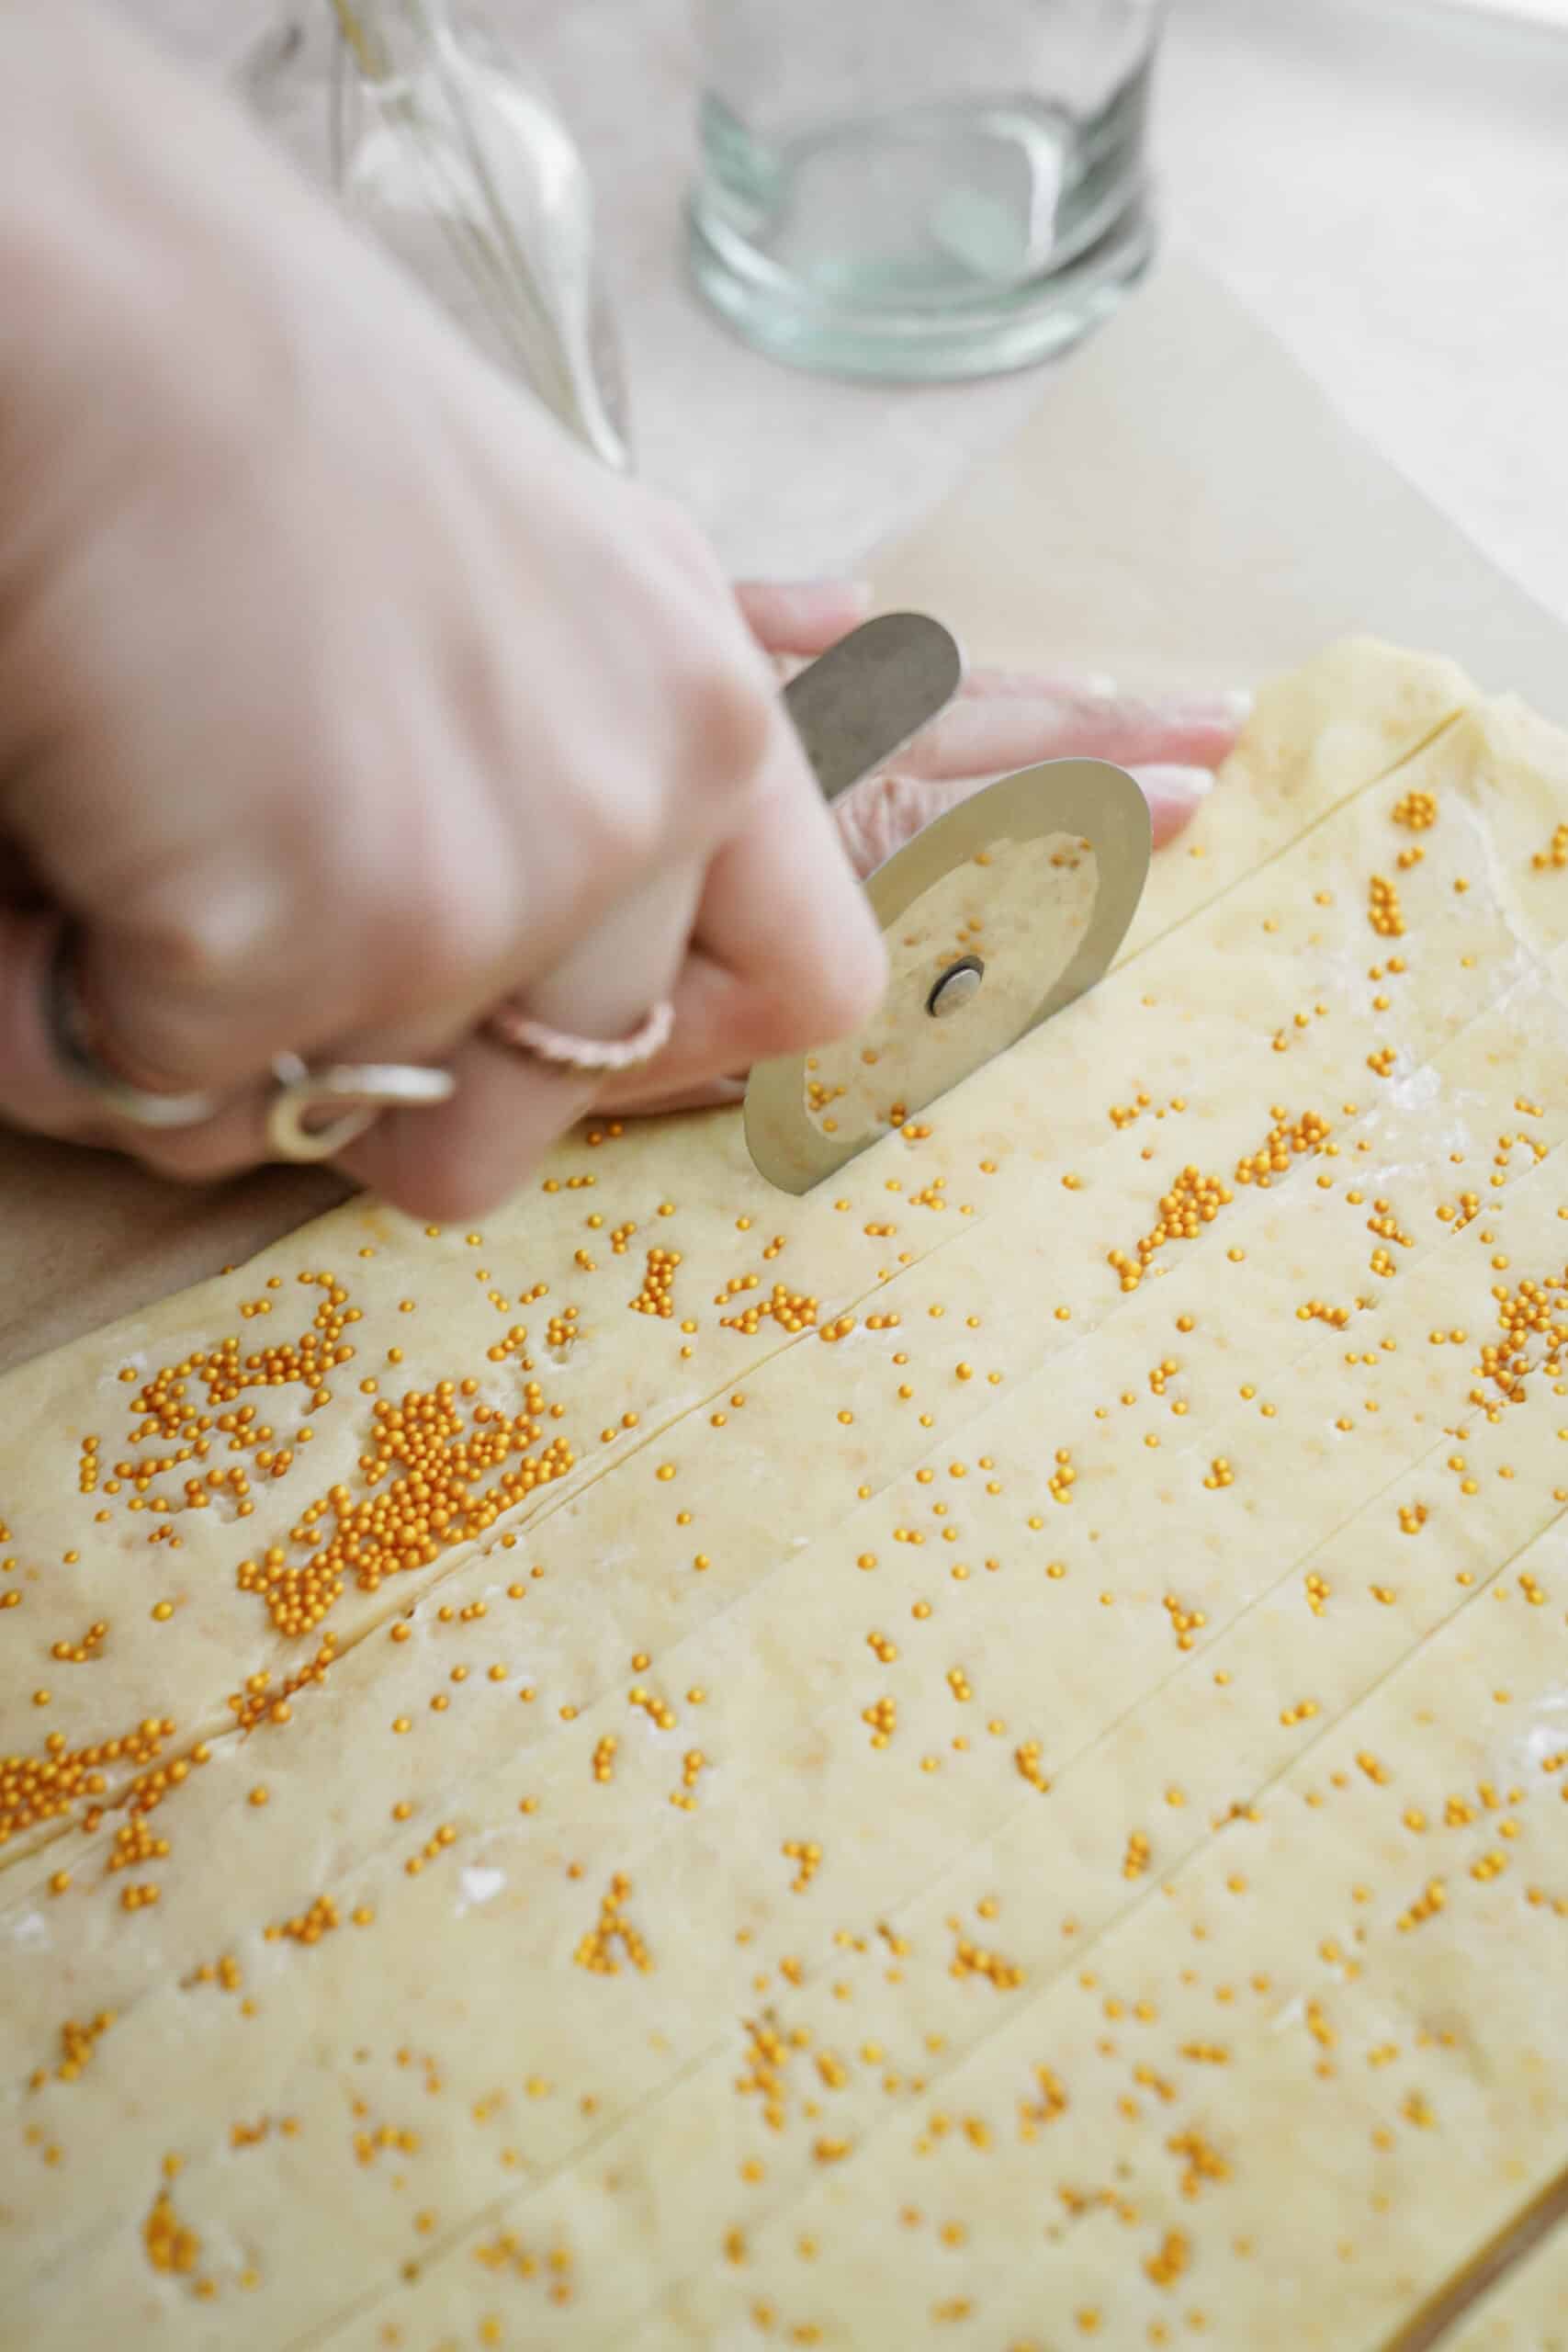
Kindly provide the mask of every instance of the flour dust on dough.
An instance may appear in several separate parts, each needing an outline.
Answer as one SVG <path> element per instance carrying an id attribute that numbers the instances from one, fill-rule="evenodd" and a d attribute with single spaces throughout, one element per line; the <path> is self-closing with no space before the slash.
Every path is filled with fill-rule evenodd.
<path id="1" fill-rule="evenodd" d="M 1356 641 L 1269 690 L 1204 814 L 1156 869 L 1117 970 L 1096 990 L 800 1201 L 757 1179 L 731 1114 L 577 1134 L 513 1207 L 468 1234 L 351 1204 L 230 1274 L 7 1379 L 0 1501 L 0 2346 L 285 2352 L 909 2346 L 1028 2352 L 1186 2344 L 1376 2352 L 1568 2162 L 1561 1992 L 1568 1938 L 1568 857 L 1564 739 L 1437 662 Z M 1512 2346 L 1506 2297 L 1475 2319 L 1474 2352 Z"/>

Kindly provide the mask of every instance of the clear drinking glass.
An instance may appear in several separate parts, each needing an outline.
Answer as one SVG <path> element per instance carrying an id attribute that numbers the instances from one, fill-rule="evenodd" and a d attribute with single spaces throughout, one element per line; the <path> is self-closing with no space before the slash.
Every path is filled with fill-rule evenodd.
<path id="1" fill-rule="evenodd" d="M 749 340 L 779 358 L 827 372 L 899 379 L 950 379 L 1024 365 L 1068 345 L 1111 309 L 1148 264 L 1153 243 L 1145 169 L 1149 90 L 1164 0 L 702 0 L 700 164 L 688 208 L 689 260 L 700 292 Z"/>
<path id="2" fill-rule="evenodd" d="M 631 464 L 626 405 L 616 338 L 596 265 L 592 190 L 574 144 L 539 80 L 458 0 L 277 0 L 272 23 L 242 63 L 239 85 L 252 109 L 302 166 L 402 263 L 488 356 L 523 383 L 591 450 L 617 469 Z"/>

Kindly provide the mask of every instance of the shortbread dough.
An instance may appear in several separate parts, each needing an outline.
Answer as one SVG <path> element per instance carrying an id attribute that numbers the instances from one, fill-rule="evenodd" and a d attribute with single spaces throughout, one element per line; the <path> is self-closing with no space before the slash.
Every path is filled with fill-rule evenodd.
<path id="1" fill-rule="evenodd" d="M 41 2352 L 409 2352 L 1141 2347 L 1380 2352 L 1568 2165 L 1568 1591 L 1560 1533 L 1568 1478 L 1568 740 L 1439 662 L 1356 640 L 1268 690 L 1199 823 L 1160 858 L 1117 969 L 1098 989 L 803 1200 L 773 1192 L 750 1168 L 733 1112 L 575 1134 L 512 1208 L 466 1234 L 354 1203 L 226 1275 L 0 1383 L 0 2345 Z"/>
<path id="2" fill-rule="evenodd" d="M 1519 2267 L 1489 2293 L 1453 2335 L 1444 2352 L 1568 2352 L 1568 2233 L 1559 2225 Z"/>

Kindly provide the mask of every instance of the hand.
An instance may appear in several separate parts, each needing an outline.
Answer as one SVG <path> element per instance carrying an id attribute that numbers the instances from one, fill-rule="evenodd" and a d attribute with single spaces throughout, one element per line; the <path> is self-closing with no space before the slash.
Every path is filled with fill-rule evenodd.
<path id="1" fill-rule="evenodd" d="M 671 509 L 602 472 L 477 358 L 227 111 L 99 15 L 53 0 L 0 16 L 0 1114 L 51 1133 L 118 1145 L 177 1175 L 215 1177 L 265 1157 L 264 1084 L 273 1056 L 447 1064 L 459 1082 L 448 1106 L 384 1114 L 341 1164 L 407 1210 L 439 1217 L 476 1215 L 510 1191 L 604 1082 L 547 1070 L 480 1034 L 502 999 L 577 1035 L 622 1037 L 670 995 L 685 1083 L 855 1027 L 877 997 L 881 946 L 759 653 L 708 551 Z M 153 1135 L 117 1124 L 56 1068 L 40 1014 L 42 968 L 68 919 L 97 1054 L 137 1086 L 232 1092 L 232 1105 L 205 1125 Z"/>
<path id="2" fill-rule="evenodd" d="M 1247 697 L 1227 693 L 1131 696 L 1106 682 L 1055 675 L 978 671 L 970 673 L 956 701 L 902 753 L 897 769 L 863 780 L 833 804 L 831 815 L 857 875 L 863 878 L 929 822 L 1000 775 L 1046 760 L 1069 756 L 1104 758 L 1131 769 L 1149 803 L 1155 845 L 1160 848 L 1181 831 L 1208 796 L 1216 768 L 1233 749 Z M 737 594 L 753 634 L 785 672 L 831 645 L 865 616 L 866 598 L 846 583 L 748 584 Z M 704 1084 L 688 1080 L 678 1061 L 679 1040 L 660 1060 L 608 1091 L 597 1108 L 647 1113 L 710 1106 L 739 1101 L 745 1080 L 733 1074 Z"/>

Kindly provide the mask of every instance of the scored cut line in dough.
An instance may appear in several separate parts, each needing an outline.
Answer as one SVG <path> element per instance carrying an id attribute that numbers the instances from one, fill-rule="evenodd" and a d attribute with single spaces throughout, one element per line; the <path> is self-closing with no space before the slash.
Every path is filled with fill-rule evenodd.
<path id="1" fill-rule="evenodd" d="M 1079 1008 L 935 1108 L 931 1135 L 884 1149 L 803 1204 L 749 1181 L 727 1122 L 677 1125 L 557 1158 L 550 1183 L 469 1245 L 352 1208 L 142 1324 L 51 1359 L 33 1399 L 9 1389 L 36 1465 L 6 1500 L 32 1574 L 10 1622 L 72 1638 L 107 1619 L 102 1659 L 53 1665 L 46 1724 L 102 1724 L 105 1685 L 150 1712 L 178 1672 L 205 1724 L 248 1674 L 299 1665 L 233 1566 L 343 1475 L 366 1440 L 365 1367 L 388 1392 L 485 1360 L 518 1312 L 589 1463 L 481 1539 L 333 1605 L 340 1657 L 283 1726 L 227 1737 L 147 1824 L 173 1850 L 134 1865 L 160 1899 L 125 1917 L 98 1838 L 10 1845 L 0 1879 L 12 2145 L 0 2272 L 35 2341 L 377 2345 L 459 2342 L 791 2341 L 1156 2341 L 1202 2310 L 1209 2342 L 1251 2345 L 1292 2274 L 1314 2288 L 1301 2342 L 1375 2346 L 1563 2145 L 1562 2084 L 1529 2059 L 1563 1847 L 1540 1764 L 1503 1845 L 1476 1791 L 1502 1724 L 1550 1728 L 1562 1679 L 1551 1382 L 1464 1441 L 1476 1498 L 1461 1502 L 1440 1431 L 1470 1384 L 1494 1272 L 1478 1236 L 1495 1219 L 1523 1272 L 1563 1263 L 1553 1169 L 1521 1141 L 1493 1187 L 1498 1132 L 1558 1141 L 1568 896 L 1539 852 L 1561 806 L 1562 741 L 1430 665 L 1357 646 L 1266 695 L 1214 816 L 1161 872 L 1146 951 Z M 122 1347 L 190 1349 L 282 1275 L 329 1264 L 365 1310 L 353 1372 L 248 1528 L 209 1508 L 168 1553 L 119 1504 L 60 1491 L 85 1433 L 120 1447 Z M 1224 1214 L 1119 1293 L 1104 1248 L 1130 1250 L 1187 1159 L 1230 1182 Z M 1475 1816 L 1440 1833 L 1452 1904 L 1399 1928 L 1428 1863 L 1396 1789 L 1355 1760 L 1371 1740 Z M 731 1315 L 785 1275 L 857 1327 L 829 1349 L 807 1331 L 725 1329 L 714 1292 L 754 1272 Z M 1368 1928 L 1364 1984 L 1303 1944 L 1318 1904 Z M 1175 1946 L 1196 1927 L 1268 1995 L 1183 1984 Z M 1309 1110 L 1330 1121 L 1263 1193 L 1233 1171 Z M 25 2086 L 64 2023 L 113 2008 L 72 2079 Z M 1367 877 L 1413 845 L 1397 942 L 1368 928 Z M 626 1314 L 649 1247 L 679 1248 L 674 1317 Z M 1435 828 L 1391 828 L 1392 770 L 1437 792 Z M 1348 2217 L 1392 2178 L 1401 2190 L 1351 2257 L 1328 2243 Z M 340 1917 L 313 1942 L 261 1937 L 327 1895 Z M 1408 967 L 1374 1015 L 1367 964 L 1398 951 Z M 153 1577 L 190 1588 L 173 1619 L 141 1614 Z M 300 1325 L 293 1283 L 243 1338 Z M 234 1947 L 244 1985 L 181 1982 Z M 1118 1971 L 1122 1989 L 1080 1986 L 1063 1951 Z M 580 1301 L 582 1340 L 541 1340 L 544 1320 Z M 592 1441 L 626 1410 L 656 1416 L 598 1453 Z M 1485 1218 L 1438 1217 L 1477 1183 Z M 82 1886 L 48 1894 L 63 1849 Z M 1263 1821 L 1210 1822 L 1254 1796 Z M 1492 2149 L 1491 2206 L 1468 2182 Z M 514 1307 L 541 1267 L 550 1297 Z"/>

